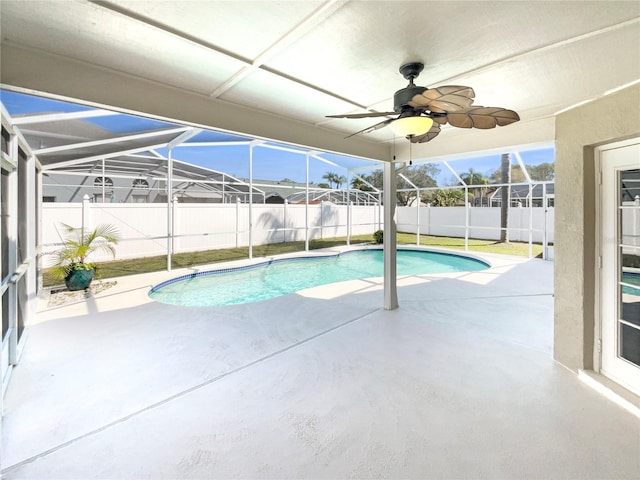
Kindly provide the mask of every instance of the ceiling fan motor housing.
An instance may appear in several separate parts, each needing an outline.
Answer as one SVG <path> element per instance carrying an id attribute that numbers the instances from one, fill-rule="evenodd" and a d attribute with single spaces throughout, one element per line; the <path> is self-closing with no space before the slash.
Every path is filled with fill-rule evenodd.
<path id="1" fill-rule="evenodd" d="M 404 110 L 410 109 L 413 110 L 408 104 L 415 95 L 420 94 L 428 89 L 421 86 L 410 86 L 395 92 L 394 97 L 394 111 L 400 113 Z"/>

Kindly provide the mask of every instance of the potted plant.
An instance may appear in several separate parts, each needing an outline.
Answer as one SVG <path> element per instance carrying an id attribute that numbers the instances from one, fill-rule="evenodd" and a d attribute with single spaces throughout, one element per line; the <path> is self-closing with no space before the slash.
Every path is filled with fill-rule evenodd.
<path id="1" fill-rule="evenodd" d="M 65 224 L 61 224 L 64 230 L 63 235 L 64 244 L 63 248 L 55 253 L 57 260 L 52 269 L 52 273 L 59 278 L 64 279 L 66 287 L 71 291 L 87 289 L 94 277 L 97 265 L 86 260 L 91 253 L 98 251 L 107 251 L 115 257 L 115 250 L 114 245 L 118 242 L 120 235 L 114 226 L 106 224 L 101 225 L 90 231 L 80 228 L 72 227 Z"/>

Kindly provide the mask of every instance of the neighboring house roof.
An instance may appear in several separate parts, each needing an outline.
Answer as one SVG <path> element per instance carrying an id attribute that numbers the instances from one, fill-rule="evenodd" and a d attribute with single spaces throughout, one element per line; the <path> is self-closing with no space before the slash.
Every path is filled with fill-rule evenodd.
<path id="1" fill-rule="evenodd" d="M 529 185 L 515 185 L 511 187 L 511 199 L 513 200 L 529 198 Z M 533 198 L 542 198 L 543 194 L 543 184 L 533 184 Z M 492 200 L 497 201 L 501 200 L 502 196 L 502 188 L 498 187 L 496 191 L 490 197 Z M 549 182 L 546 186 L 546 194 L 550 195 L 554 194 L 554 184 Z"/>

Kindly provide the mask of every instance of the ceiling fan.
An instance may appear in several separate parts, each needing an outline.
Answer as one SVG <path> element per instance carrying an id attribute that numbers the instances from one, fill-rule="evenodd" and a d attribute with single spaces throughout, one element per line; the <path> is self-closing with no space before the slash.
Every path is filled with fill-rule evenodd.
<path id="1" fill-rule="evenodd" d="M 441 125 L 448 124 L 455 127 L 487 129 L 511 124 L 520 120 L 519 115 L 514 111 L 499 107 L 472 106 L 475 93 L 471 87 L 450 85 L 430 88 L 415 85 L 414 80 L 424 68 L 423 63 L 413 62 L 401 66 L 399 70 L 405 79 L 409 80 L 408 86 L 394 93 L 394 112 L 372 112 L 356 114 L 328 115 L 327 118 L 345 118 L 354 119 L 395 115 L 395 118 L 388 118 L 381 122 L 354 133 L 347 138 L 358 134 L 371 132 L 390 125 L 396 135 L 405 137 L 413 143 L 422 143 L 430 141 L 440 133 Z"/>

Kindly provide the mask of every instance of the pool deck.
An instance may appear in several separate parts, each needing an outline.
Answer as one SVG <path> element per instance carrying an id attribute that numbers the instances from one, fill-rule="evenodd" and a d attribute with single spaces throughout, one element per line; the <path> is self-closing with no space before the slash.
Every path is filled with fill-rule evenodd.
<path id="1" fill-rule="evenodd" d="M 14 371 L 6 397 L 2 437 L 2 472 L 4 478 L 482 478 L 636 478 L 640 469 L 640 420 L 592 389 L 552 359 L 553 325 L 553 264 L 542 260 L 482 254 L 494 266 L 484 271 L 399 278 L 399 310 L 382 310 L 382 279 L 356 280 L 314 288 L 253 304 L 218 307 L 181 307 L 156 303 L 146 295 L 153 285 L 191 270 L 180 270 L 118 278 L 113 288 L 62 306 L 49 306 L 42 298 L 19 366 Z"/>

